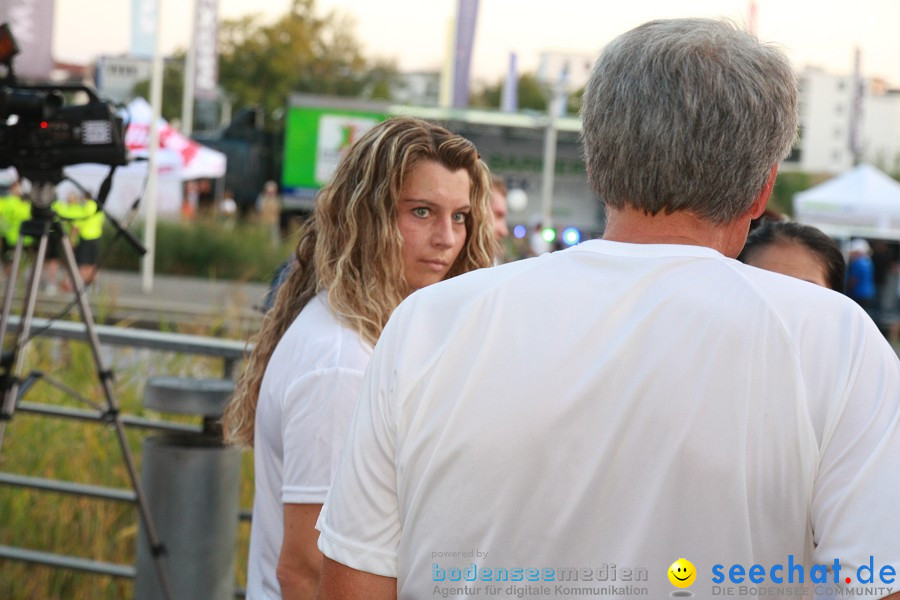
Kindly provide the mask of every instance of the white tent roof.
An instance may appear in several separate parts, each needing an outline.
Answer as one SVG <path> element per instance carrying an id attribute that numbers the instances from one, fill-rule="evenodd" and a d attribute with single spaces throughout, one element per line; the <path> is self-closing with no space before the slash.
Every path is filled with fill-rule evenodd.
<path id="1" fill-rule="evenodd" d="M 819 227 L 828 233 L 844 237 L 855 236 L 891 239 L 900 239 L 900 184 L 870 164 L 861 164 L 853 169 L 816 186 L 794 195 L 794 216 L 797 221 Z"/>

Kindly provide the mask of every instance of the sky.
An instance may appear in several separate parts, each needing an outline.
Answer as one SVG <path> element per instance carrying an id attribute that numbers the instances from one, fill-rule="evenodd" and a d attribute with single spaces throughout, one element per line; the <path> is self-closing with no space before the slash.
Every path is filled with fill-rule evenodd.
<path id="1" fill-rule="evenodd" d="M 510 52 L 517 52 L 519 72 L 536 71 L 542 53 L 565 55 L 588 62 L 615 36 L 650 19 L 678 17 L 726 17 L 744 25 L 748 22 L 749 0 L 629 0 L 616 2 L 599 0 L 480 0 L 471 71 L 474 80 L 493 83 L 503 78 Z M 900 0 L 757 0 L 757 32 L 761 40 L 782 46 L 798 71 L 806 66 L 818 66 L 833 74 L 852 74 L 854 47 L 862 49 L 862 76 L 885 79 L 891 87 L 900 87 Z M 438 70 L 442 64 L 449 22 L 455 12 L 456 0 L 317 0 L 319 12 L 335 10 L 354 19 L 357 36 L 367 56 L 392 59 L 401 70 Z M 57 11 L 54 29 L 54 54 L 58 61 L 87 63 L 100 55 L 127 53 L 129 44 L 131 4 L 129 0 L 56 0 Z M 161 43 L 164 53 L 188 46 L 193 3 L 183 0 L 160 0 L 163 25 Z M 269 21 L 289 10 L 290 0 L 218 0 L 221 19 L 257 13 Z"/>

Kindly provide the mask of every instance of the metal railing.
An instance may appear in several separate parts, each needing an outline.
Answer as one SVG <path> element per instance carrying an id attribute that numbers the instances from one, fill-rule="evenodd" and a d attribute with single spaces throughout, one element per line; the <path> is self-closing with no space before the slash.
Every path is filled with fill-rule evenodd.
<path id="1" fill-rule="evenodd" d="M 101 325 L 95 325 L 101 345 L 127 347 L 222 358 L 222 377 L 234 379 L 239 361 L 250 348 L 246 342 L 203 336 Z M 136 566 L 111 563 L 5 545 L 0 545 L 0 558 L 117 577 L 135 579 Z M 5 485 L 136 504 L 136 493 L 131 489 L 114 488 L 0 472 L 0 485 Z M 108 418 L 99 410 L 84 410 L 41 403 L 19 402 L 16 412 L 104 423 Z M 44 337 L 88 341 L 84 323 L 33 318 L 32 330 Z M 127 427 L 179 433 L 201 433 L 203 426 L 122 414 L 122 422 Z M 18 332 L 21 324 L 18 316 L 9 316 L 9 332 Z M 251 519 L 250 511 L 245 509 L 240 512 L 240 520 Z M 245 591 L 238 589 L 236 596 L 243 597 Z"/>

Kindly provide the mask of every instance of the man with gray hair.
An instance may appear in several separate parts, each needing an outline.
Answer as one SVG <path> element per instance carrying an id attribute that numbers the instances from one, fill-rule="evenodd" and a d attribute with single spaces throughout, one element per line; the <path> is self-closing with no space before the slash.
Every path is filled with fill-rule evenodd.
<path id="1" fill-rule="evenodd" d="M 319 595 L 322 600 L 443 597 L 504 598 L 713 596 L 891 594 L 900 559 L 900 361 L 863 311 L 844 296 L 814 285 L 734 261 L 745 241 L 750 222 L 766 208 L 778 167 L 796 137 L 797 95 L 793 71 L 782 53 L 724 22 L 693 19 L 652 21 L 624 34 L 607 46 L 595 67 L 584 96 L 583 141 L 590 179 L 608 214 L 604 237 L 555 253 L 461 276 L 415 293 L 396 310 L 375 349 L 340 467 L 319 520 L 320 548 L 326 556 Z"/>

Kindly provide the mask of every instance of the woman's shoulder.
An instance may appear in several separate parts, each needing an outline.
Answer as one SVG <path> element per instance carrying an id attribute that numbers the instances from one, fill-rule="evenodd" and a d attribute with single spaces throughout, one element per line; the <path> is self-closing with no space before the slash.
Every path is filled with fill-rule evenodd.
<path id="1" fill-rule="evenodd" d="M 310 300 L 289 328 L 280 342 L 278 347 L 284 346 L 297 368 L 318 369 L 341 368 L 364 370 L 373 348 L 365 342 L 356 331 L 344 325 L 328 306 L 325 293 L 320 293 Z"/>

